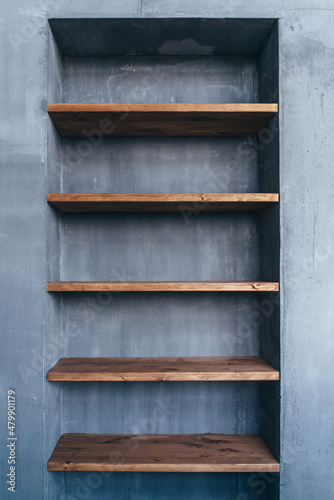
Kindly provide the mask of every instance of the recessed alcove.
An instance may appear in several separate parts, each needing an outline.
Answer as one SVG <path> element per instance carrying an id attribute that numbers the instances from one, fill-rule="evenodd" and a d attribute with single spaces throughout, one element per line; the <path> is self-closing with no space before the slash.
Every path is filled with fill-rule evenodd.
<path id="1" fill-rule="evenodd" d="M 278 23 L 273 19 L 185 19 L 50 19 L 49 103 L 112 103 L 275 104 L 278 100 Z M 52 216 L 49 250 L 50 271 L 49 281 L 214 281 L 221 280 L 279 282 L 279 241 L 278 202 L 260 211 L 220 212 L 195 211 L 126 213 L 62 213 L 49 206 Z M 71 293 L 54 295 L 55 319 L 59 325 L 62 357 L 195 356 L 259 356 L 279 371 L 279 347 L 278 294 L 274 292 L 257 293 L 237 292 L 137 292 L 131 293 Z M 164 136 L 126 137 L 62 136 L 50 119 L 48 141 L 48 193 L 279 193 L 278 120 L 276 116 L 255 134 L 218 137 L 207 136 L 187 137 L 187 126 L 183 137 Z M 81 383 L 62 382 L 62 429 L 63 433 L 173 434 L 192 433 L 261 434 L 274 456 L 279 459 L 279 382 L 218 382 L 135 382 Z M 251 499 L 258 498 L 247 473 L 228 472 L 219 480 L 204 472 L 193 476 L 190 484 L 186 473 L 170 473 L 171 480 L 161 479 L 170 495 L 184 484 L 182 498 L 220 500 L 236 498 L 241 491 Z M 146 481 L 144 472 L 115 473 L 105 480 L 111 491 L 121 488 L 124 481 Z M 278 478 L 274 475 L 267 498 L 278 498 Z M 165 418 L 152 418 L 162 400 Z M 65 482 L 65 488 L 76 480 L 78 472 L 71 472 Z M 49 370 L 57 361 L 56 357 L 50 363 Z"/>

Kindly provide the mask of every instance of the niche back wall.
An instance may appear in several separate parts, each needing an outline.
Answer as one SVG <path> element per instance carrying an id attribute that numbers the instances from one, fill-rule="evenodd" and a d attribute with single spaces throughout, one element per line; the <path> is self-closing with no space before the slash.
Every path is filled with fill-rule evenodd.
<path id="1" fill-rule="evenodd" d="M 169 37 L 181 36 L 187 28 L 195 38 L 194 43 L 175 42 L 166 54 L 166 40 L 157 39 L 165 33 L 160 20 L 109 20 L 114 29 L 123 22 L 123 34 L 128 29 L 127 39 L 104 54 L 98 41 L 108 21 L 52 19 L 51 24 L 49 78 L 49 102 L 262 102 L 269 102 L 259 70 L 264 46 L 275 26 L 274 20 L 212 20 L 215 29 L 230 36 L 218 47 L 219 35 L 202 20 L 167 20 Z M 52 280 L 71 281 L 266 280 L 268 271 L 260 267 L 260 216 L 255 213 L 165 213 L 61 214 L 51 208 L 50 238 L 58 243 L 49 246 Z M 60 328 L 60 356 L 226 356 L 261 355 L 260 324 L 249 319 L 257 317 L 260 305 L 255 293 L 136 293 L 82 294 L 68 293 L 53 298 L 55 314 L 51 316 Z M 50 126 L 48 154 L 50 192 L 191 192 L 258 192 L 266 184 L 259 178 L 264 159 L 256 147 L 249 147 L 250 137 L 63 138 Z M 61 387 L 61 432 L 114 433 L 195 433 L 262 434 L 261 385 L 255 382 L 216 383 L 160 383 L 64 383 Z M 251 499 L 259 498 L 247 474 L 135 474 L 112 473 L 97 490 L 101 499 L 122 493 L 122 498 L 151 499 L 154 490 L 159 491 L 159 498 L 228 499 L 246 491 Z M 49 473 L 65 495 L 73 492 L 84 473 L 71 473 L 64 475 Z M 145 48 L 140 48 L 134 43 L 136 26 L 142 24 L 148 32 Z M 83 49 L 77 41 L 83 32 L 93 47 Z M 276 443 L 279 436 L 279 417 L 272 414 Z M 268 175 L 277 177 L 277 157 L 271 164 Z M 277 477 L 273 476 L 271 500 L 277 495 Z M 55 437 L 51 434 L 49 448 L 55 446 Z M 240 46 L 231 43 L 232 31 Z M 273 384 L 266 382 L 270 398 Z M 195 41 L 204 30 L 204 40 Z M 277 272 L 269 279 L 278 280 Z"/>

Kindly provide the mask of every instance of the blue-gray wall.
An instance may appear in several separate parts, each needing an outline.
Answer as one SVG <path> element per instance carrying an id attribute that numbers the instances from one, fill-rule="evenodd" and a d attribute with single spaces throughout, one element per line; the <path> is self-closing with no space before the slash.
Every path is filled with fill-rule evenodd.
<path id="1" fill-rule="evenodd" d="M 219 183 L 229 181 L 226 191 L 268 189 L 252 171 L 253 162 L 236 165 L 239 176 L 231 169 L 222 180 L 215 175 L 221 164 L 231 164 L 238 139 L 214 140 L 173 140 L 174 162 L 162 160 L 170 154 L 169 140 L 118 140 L 118 148 L 109 148 L 107 140 L 93 158 L 78 165 L 70 152 L 77 140 L 60 140 L 45 112 L 47 100 L 100 100 L 90 96 L 98 79 L 79 61 L 61 61 L 50 35 L 47 17 L 279 17 L 280 188 L 281 368 L 281 458 L 280 499 L 287 500 L 330 499 L 334 490 L 332 424 L 334 411 L 332 369 L 332 304 L 333 300 L 332 197 L 334 42 L 332 1 L 318 0 L 261 2 L 244 0 L 193 2 L 184 5 L 177 1 L 100 1 L 98 8 L 86 1 L 19 2 L 3 7 L 0 21 L 2 40 L 0 48 L 1 240 L 1 413 L 1 498 L 11 498 L 6 486 L 6 392 L 13 387 L 17 393 L 17 499 L 60 499 L 86 498 L 146 500 L 154 498 L 246 500 L 276 498 L 276 481 L 269 476 L 209 474 L 189 475 L 46 473 L 46 462 L 61 432 L 268 432 L 271 423 L 258 417 L 265 393 L 255 384 L 62 384 L 46 384 L 45 373 L 61 355 L 98 355 L 257 354 L 274 357 L 262 328 L 260 346 L 257 325 L 244 342 L 237 342 L 233 334 L 258 308 L 248 294 L 182 296 L 124 295 L 103 296 L 71 294 L 62 299 L 45 293 L 47 279 L 226 279 L 256 279 L 273 268 L 257 252 L 260 230 L 267 220 L 237 213 L 226 217 L 202 214 L 187 223 L 178 215 L 60 216 L 45 204 L 46 191 L 87 190 L 134 191 L 221 190 Z M 235 93 L 235 76 L 243 74 L 237 100 L 261 99 L 261 81 L 257 89 L 250 77 L 254 63 L 250 58 L 244 66 L 229 61 L 230 76 Z M 225 67 L 213 61 L 205 100 L 223 100 L 219 74 Z M 101 101 L 110 97 L 102 92 L 113 90 L 115 101 L 122 98 L 121 90 L 133 92 L 131 99 L 144 101 L 146 85 L 119 90 L 116 73 L 111 86 L 99 89 Z M 161 66 L 154 72 L 162 77 L 150 88 L 158 100 L 168 93 L 163 82 L 181 72 Z M 75 80 L 83 70 L 86 84 L 83 90 Z M 189 61 L 175 61 L 175 65 L 190 72 Z M 193 84 L 199 101 L 202 87 L 195 78 Z M 145 78 L 145 64 L 139 62 L 136 70 Z M 234 249 L 248 259 L 230 259 Z M 264 160 L 263 155 L 255 160 L 261 172 Z M 190 244 L 195 236 L 198 246 L 196 253 Z M 278 434 L 269 438 L 274 449 Z M 267 64 L 263 53 L 262 68 Z"/>

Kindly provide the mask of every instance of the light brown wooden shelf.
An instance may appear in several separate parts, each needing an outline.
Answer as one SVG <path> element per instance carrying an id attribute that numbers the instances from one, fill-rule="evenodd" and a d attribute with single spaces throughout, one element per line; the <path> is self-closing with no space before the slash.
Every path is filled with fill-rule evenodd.
<path id="1" fill-rule="evenodd" d="M 54 103 L 48 105 L 48 113 L 62 136 L 84 136 L 91 135 L 112 137 L 117 136 L 234 136 L 257 135 L 259 131 L 267 126 L 269 122 L 278 112 L 278 105 L 266 103 L 231 103 L 226 104 L 170 103 L 142 104 L 122 103 Z"/>
<path id="2" fill-rule="evenodd" d="M 279 372 L 259 357 L 225 357 L 216 356 L 212 357 L 136 357 L 124 358 L 120 357 L 106 358 L 62 358 L 47 373 L 47 381 L 71 381 L 75 382 L 88 381 L 258 381 L 279 380 Z"/>
<path id="3" fill-rule="evenodd" d="M 172 282 L 163 281 L 151 282 L 84 282 L 63 281 L 59 282 L 47 282 L 47 291 L 52 292 L 238 292 L 274 292 L 279 290 L 279 283 L 275 282 L 239 281 L 223 281 L 215 282 L 211 281 L 187 282 L 176 281 Z"/>
<path id="4" fill-rule="evenodd" d="M 273 205 L 279 201 L 279 195 L 276 193 L 255 193 L 199 194 L 135 194 L 122 194 L 100 193 L 96 194 L 90 193 L 48 193 L 46 202 L 63 212 L 176 212 L 194 211 L 199 212 L 220 211 L 224 212 L 231 211 L 258 211 Z"/>
<path id="5" fill-rule="evenodd" d="M 117 471 L 142 472 L 279 472 L 279 464 L 261 437 L 256 435 L 232 435 L 210 434 L 188 435 L 121 435 L 95 434 L 63 434 L 59 440 L 48 463 L 48 471 Z"/>

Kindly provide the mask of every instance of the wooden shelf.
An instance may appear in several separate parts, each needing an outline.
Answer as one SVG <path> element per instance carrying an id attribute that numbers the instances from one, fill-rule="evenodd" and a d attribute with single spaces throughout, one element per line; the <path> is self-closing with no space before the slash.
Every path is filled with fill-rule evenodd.
<path id="1" fill-rule="evenodd" d="M 210 281 L 188 282 L 183 282 L 179 281 L 169 282 L 160 281 L 156 282 L 83 282 L 64 281 L 60 282 L 47 282 L 47 291 L 52 292 L 249 292 L 274 292 L 279 290 L 279 283 L 275 282 L 239 281 L 224 281 L 214 282 Z"/>
<path id="2" fill-rule="evenodd" d="M 279 471 L 279 464 L 261 437 L 256 435 L 223 435 L 217 434 L 181 435 L 135 435 L 81 434 L 63 434 L 59 440 L 48 463 L 48 471 L 117 471 L 140 472 L 269 472 L 274 473 Z"/>
<path id="3" fill-rule="evenodd" d="M 48 105 L 48 113 L 61 135 L 74 137 L 91 135 L 112 137 L 119 136 L 234 136 L 257 135 L 259 131 L 267 126 L 269 122 L 278 112 L 278 104 L 256 103 L 220 104 L 168 103 L 146 104 L 116 103 L 95 104 L 91 103 L 55 103 Z"/>
<path id="4" fill-rule="evenodd" d="M 271 206 L 279 201 L 279 195 L 276 193 L 254 193 L 210 194 L 124 194 L 98 193 L 100 194 L 86 193 L 68 193 L 64 194 L 60 193 L 48 193 L 46 202 L 63 212 L 178 212 L 193 211 L 200 212 L 219 211 L 223 212 L 234 211 L 257 211 Z"/>
<path id="5" fill-rule="evenodd" d="M 259 357 L 159 357 L 155 358 L 147 357 L 136 357 L 124 358 L 120 357 L 106 358 L 61 358 L 54 367 L 47 372 L 47 381 L 74 381 L 78 382 L 85 381 L 252 381 L 279 380 L 279 372 Z"/>

